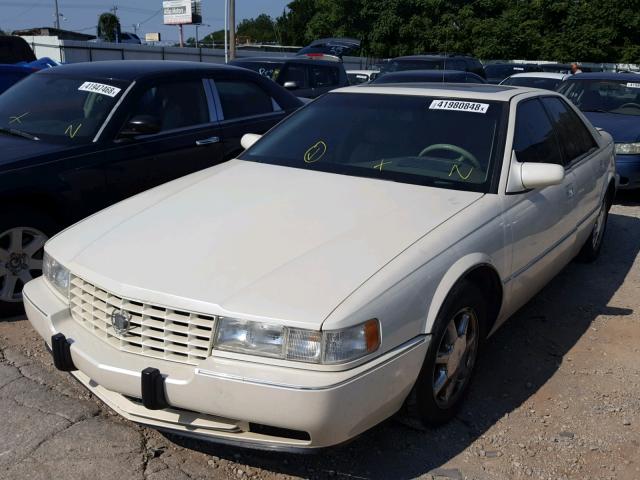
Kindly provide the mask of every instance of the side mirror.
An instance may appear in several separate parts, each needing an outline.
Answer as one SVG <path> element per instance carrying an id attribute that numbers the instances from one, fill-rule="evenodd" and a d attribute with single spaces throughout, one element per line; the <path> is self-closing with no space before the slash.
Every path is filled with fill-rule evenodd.
<path id="1" fill-rule="evenodd" d="M 134 137 L 140 135 L 148 135 L 157 133 L 161 131 L 161 125 L 159 120 L 157 117 L 149 115 L 137 115 L 130 119 L 118 135 L 122 138 Z"/>
<path id="2" fill-rule="evenodd" d="M 561 184 L 564 178 L 565 172 L 564 167 L 558 164 L 540 163 L 521 163 L 521 177 L 522 185 L 527 189 L 543 188 L 549 186 Z"/>
<path id="3" fill-rule="evenodd" d="M 550 163 L 518 162 L 514 151 L 512 157 L 511 166 L 507 183 L 507 193 L 516 193 L 531 189 L 543 188 L 549 186 L 561 184 L 564 180 L 565 172 L 564 167 L 561 165 Z"/>
<path id="4" fill-rule="evenodd" d="M 294 81 L 286 81 L 283 86 L 284 86 L 285 89 L 291 90 L 295 90 L 299 88 L 299 86 L 298 82 Z"/>
<path id="5" fill-rule="evenodd" d="M 262 135 L 248 133 L 243 135 L 241 139 L 241 145 L 245 150 L 249 148 L 259 140 L 262 136 Z"/>

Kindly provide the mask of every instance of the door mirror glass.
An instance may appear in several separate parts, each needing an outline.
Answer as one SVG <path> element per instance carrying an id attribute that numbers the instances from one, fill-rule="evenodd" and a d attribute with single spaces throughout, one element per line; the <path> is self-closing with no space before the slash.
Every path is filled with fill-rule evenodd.
<path id="1" fill-rule="evenodd" d="M 284 86 L 285 89 L 291 90 L 295 90 L 299 88 L 299 85 L 297 81 L 286 81 L 283 86 Z"/>
<path id="2" fill-rule="evenodd" d="M 520 172 L 521 182 L 525 189 L 530 189 L 541 188 L 549 186 L 558 185 L 562 183 L 564 179 L 565 171 L 563 166 L 550 163 L 536 163 L 526 162 L 521 164 L 520 165 Z"/>
<path id="3" fill-rule="evenodd" d="M 119 135 L 121 137 L 134 137 L 140 135 L 148 135 L 157 133 L 161 131 L 161 126 L 160 121 L 157 117 L 150 115 L 136 115 L 130 119 L 122 130 Z"/>
<path id="4" fill-rule="evenodd" d="M 241 144 L 244 149 L 248 149 L 249 148 L 259 140 L 262 136 L 262 135 L 248 133 L 248 134 L 243 135 L 241 139 Z"/>

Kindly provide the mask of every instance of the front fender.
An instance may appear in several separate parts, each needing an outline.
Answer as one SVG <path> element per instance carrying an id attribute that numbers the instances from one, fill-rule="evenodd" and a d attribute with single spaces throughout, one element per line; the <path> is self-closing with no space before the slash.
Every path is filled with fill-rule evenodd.
<path id="1" fill-rule="evenodd" d="M 492 258 L 485 253 L 475 252 L 466 255 L 459 259 L 449 268 L 441 279 L 433 295 L 423 329 L 423 333 L 431 333 L 433 329 L 437 316 L 448 294 L 458 282 L 466 276 L 466 274 L 481 266 L 489 266 L 497 273 L 498 271 Z"/>

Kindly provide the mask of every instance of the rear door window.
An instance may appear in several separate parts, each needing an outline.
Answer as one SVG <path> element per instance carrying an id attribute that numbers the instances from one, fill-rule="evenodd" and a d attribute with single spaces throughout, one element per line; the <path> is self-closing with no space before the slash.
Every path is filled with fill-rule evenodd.
<path id="1" fill-rule="evenodd" d="M 519 162 L 529 162 L 562 164 L 562 158 L 552 124 L 538 99 L 524 101 L 518 105 L 516 116 L 516 124 L 513 147 Z"/>
<path id="2" fill-rule="evenodd" d="M 548 111 L 565 156 L 565 163 L 569 164 L 598 147 L 592 135 L 582 121 L 571 108 L 566 105 L 561 99 L 554 97 L 547 97 L 542 99 L 542 101 Z"/>
<path id="3" fill-rule="evenodd" d="M 330 67 L 328 66 L 312 65 L 310 70 L 311 74 L 311 84 L 312 88 L 337 87 L 339 84 L 339 76 L 337 68 Z"/>
<path id="4" fill-rule="evenodd" d="M 229 120 L 266 114 L 274 112 L 274 103 L 271 96 L 257 84 L 251 81 L 235 80 L 215 80 L 215 84 L 220 100 L 224 120 Z"/>
<path id="5" fill-rule="evenodd" d="M 161 131 L 164 131 L 209 123 L 210 119 L 207 100 L 201 79 L 164 83 L 151 86 L 138 98 L 129 118 L 140 115 L 149 115 L 160 121 Z"/>
<path id="6" fill-rule="evenodd" d="M 277 78 L 277 82 L 283 86 L 286 82 L 296 82 L 299 89 L 309 88 L 309 83 L 307 79 L 307 68 L 305 65 L 297 64 L 287 64 L 281 71 Z"/>

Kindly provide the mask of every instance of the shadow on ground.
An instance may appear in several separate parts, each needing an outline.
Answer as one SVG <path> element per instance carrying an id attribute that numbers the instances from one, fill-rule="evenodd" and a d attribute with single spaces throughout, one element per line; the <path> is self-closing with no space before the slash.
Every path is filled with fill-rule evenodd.
<path id="1" fill-rule="evenodd" d="M 522 404 L 555 374 L 563 357 L 578 341 L 598 315 L 622 316 L 632 314 L 630 309 L 610 307 L 609 301 L 624 281 L 640 249 L 640 219 L 611 213 L 605 244 L 600 258 L 595 263 L 587 265 L 572 263 L 488 341 L 467 401 L 458 417 L 451 423 L 437 430 L 423 431 L 414 430 L 392 419 L 364 434 L 348 445 L 307 456 L 233 449 L 175 437 L 169 439 L 182 446 L 271 471 L 304 477 L 321 478 L 327 477 L 380 479 L 385 478 L 403 479 L 412 478 L 439 468 L 461 452 L 499 420 Z"/>

